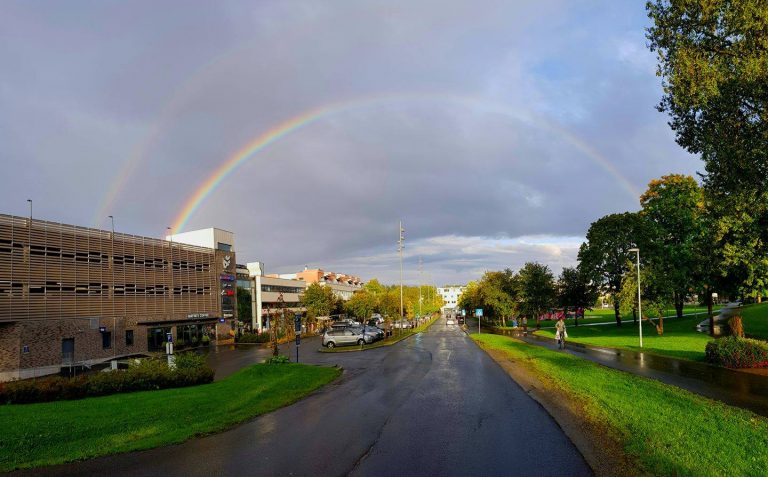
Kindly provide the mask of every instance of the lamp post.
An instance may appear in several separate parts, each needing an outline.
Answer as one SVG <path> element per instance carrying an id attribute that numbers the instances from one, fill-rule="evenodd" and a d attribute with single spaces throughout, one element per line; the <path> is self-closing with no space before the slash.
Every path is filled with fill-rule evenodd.
<path id="1" fill-rule="evenodd" d="M 116 359 L 117 336 L 116 323 L 116 309 L 114 292 L 115 286 L 115 247 L 114 240 L 115 232 L 114 217 L 110 214 L 108 217 L 111 222 L 111 253 L 112 257 L 111 261 L 112 281 L 112 304 L 113 326 L 112 349 L 113 347 L 113 360 Z"/>
<path id="2" fill-rule="evenodd" d="M 638 312 L 639 318 L 638 323 L 639 331 L 640 347 L 643 348 L 642 323 L 641 293 L 640 261 L 640 252 L 639 248 L 632 248 L 627 251 L 636 253 L 637 280 L 638 284 Z"/>

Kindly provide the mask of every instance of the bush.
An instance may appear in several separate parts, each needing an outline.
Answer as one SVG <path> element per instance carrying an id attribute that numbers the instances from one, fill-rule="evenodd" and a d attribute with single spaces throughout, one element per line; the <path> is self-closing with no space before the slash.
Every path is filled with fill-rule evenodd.
<path id="1" fill-rule="evenodd" d="M 270 341 L 270 332 L 263 332 L 261 333 L 243 333 L 237 340 L 238 343 L 266 343 Z"/>
<path id="2" fill-rule="evenodd" d="M 762 341 L 742 338 L 735 336 L 728 336 L 707 343 L 705 351 L 706 360 L 714 364 L 731 368 L 743 368 L 768 367 L 768 344 Z"/>
<path id="3" fill-rule="evenodd" d="M 54 377 L 37 380 L 18 381 L 0 384 L 0 404 L 15 404 L 77 399 L 87 397 L 100 396 L 122 392 L 141 391 L 190 386 L 213 382 L 214 370 L 207 366 L 203 357 L 192 353 L 182 353 L 176 356 L 176 369 L 170 369 L 164 359 L 147 359 L 135 362 L 126 370 L 119 370 L 79 376 L 74 378 Z"/>
<path id="4" fill-rule="evenodd" d="M 290 362 L 289 358 L 287 356 L 281 355 L 277 355 L 279 356 L 274 356 L 265 361 L 268 364 L 285 364 Z"/>
<path id="5" fill-rule="evenodd" d="M 202 338 L 201 343 L 206 346 L 207 346 L 210 344 L 211 340 L 209 336 L 208 335 L 204 335 Z"/>

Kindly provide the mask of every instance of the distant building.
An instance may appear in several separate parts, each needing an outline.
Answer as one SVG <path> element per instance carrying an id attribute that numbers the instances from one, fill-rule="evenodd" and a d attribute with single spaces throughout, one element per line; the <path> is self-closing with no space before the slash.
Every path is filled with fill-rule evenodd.
<path id="1" fill-rule="evenodd" d="M 315 283 L 330 287 L 338 297 L 346 301 L 350 299 L 354 293 L 362 289 L 363 283 L 359 277 L 340 273 L 331 272 L 327 272 L 321 269 L 308 269 L 306 266 L 303 271 L 292 274 L 282 274 L 278 276 L 281 278 L 292 278 L 302 280 L 308 285 Z"/>
<path id="2" fill-rule="evenodd" d="M 163 350 L 169 333 L 174 341 L 200 342 L 203 337 L 228 337 L 234 325 L 236 304 L 234 294 L 235 266 L 234 239 L 231 233 L 217 229 L 179 234 L 164 240 L 8 215 L 0 215 L 0 380 L 31 377 L 59 372 L 63 367 L 88 366 L 116 358 Z M 203 237 L 215 238 L 215 242 L 197 240 Z"/>
<path id="3" fill-rule="evenodd" d="M 246 265 L 249 275 L 249 289 L 251 293 L 252 303 L 252 328 L 260 332 L 268 328 L 270 317 L 281 310 L 286 309 L 290 312 L 303 311 L 305 310 L 301 303 L 301 297 L 307 285 L 305 281 L 292 278 L 285 278 L 275 275 L 264 275 L 264 264 L 260 262 L 251 262 Z"/>
<path id="4" fill-rule="evenodd" d="M 443 287 L 438 287 L 437 290 L 438 294 L 442 297 L 444 304 L 440 311 L 444 312 L 455 309 L 458 307 L 458 302 L 461 295 L 465 289 L 465 286 L 456 286 L 451 285 Z"/>

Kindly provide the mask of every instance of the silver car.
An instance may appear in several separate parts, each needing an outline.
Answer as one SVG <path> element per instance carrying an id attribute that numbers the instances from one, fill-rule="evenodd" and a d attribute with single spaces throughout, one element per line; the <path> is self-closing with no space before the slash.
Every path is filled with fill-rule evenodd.
<path id="1" fill-rule="evenodd" d="M 362 331 L 362 329 L 348 328 L 342 329 L 334 329 L 327 331 L 323 334 L 322 345 L 329 348 L 333 348 L 337 346 L 350 345 L 359 344 L 357 345 L 369 344 L 373 342 L 373 336 Z"/>

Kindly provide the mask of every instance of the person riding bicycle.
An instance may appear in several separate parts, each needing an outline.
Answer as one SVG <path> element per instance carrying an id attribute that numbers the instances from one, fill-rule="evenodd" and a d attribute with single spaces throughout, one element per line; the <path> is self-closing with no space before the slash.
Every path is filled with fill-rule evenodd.
<path id="1" fill-rule="evenodd" d="M 557 322 L 555 326 L 556 332 L 556 338 L 558 345 L 558 349 L 565 349 L 565 340 L 567 337 L 566 327 L 564 317 L 561 317 Z"/>

